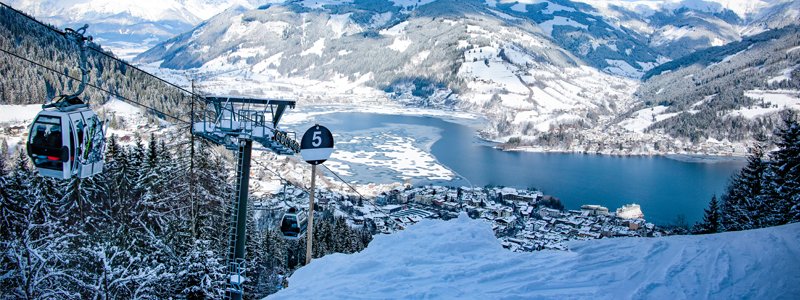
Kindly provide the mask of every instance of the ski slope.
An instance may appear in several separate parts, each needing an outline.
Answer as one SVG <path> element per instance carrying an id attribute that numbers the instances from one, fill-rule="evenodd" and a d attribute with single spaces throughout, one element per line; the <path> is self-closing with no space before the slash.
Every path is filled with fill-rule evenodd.
<path id="1" fill-rule="evenodd" d="M 295 272 L 289 280 L 289 287 L 273 295 L 267 299 L 395 299 L 399 298 L 470 299 L 569 299 L 578 298 L 597 299 L 766 299 L 793 298 L 800 294 L 800 224 L 757 230 L 701 236 L 677 236 L 658 238 L 607 239 L 572 243 L 568 252 L 548 251 L 529 253 L 513 253 L 502 248 L 488 224 L 463 216 L 451 221 L 425 220 L 401 232 L 379 236 L 362 252 L 350 255 L 338 254 L 326 256 Z"/>

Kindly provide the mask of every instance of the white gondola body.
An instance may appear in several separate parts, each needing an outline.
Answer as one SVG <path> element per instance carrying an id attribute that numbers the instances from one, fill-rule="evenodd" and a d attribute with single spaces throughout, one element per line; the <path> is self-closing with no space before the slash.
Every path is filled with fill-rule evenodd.
<path id="1" fill-rule="evenodd" d="M 60 109 L 46 109 L 39 113 L 31 126 L 27 143 L 28 154 L 41 176 L 63 179 L 69 179 L 75 176 L 79 178 L 86 178 L 102 172 L 104 163 L 103 154 L 104 142 L 104 132 L 103 123 L 98 119 L 96 114 L 85 105 L 76 105 Z"/>
<path id="2" fill-rule="evenodd" d="M 307 215 L 305 211 L 298 212 L 297 210 L 292 208 L 283 214 L 279 226 L 284 238 L 289 239 L 298 239 L 305 235 L 307 227 Z"/>

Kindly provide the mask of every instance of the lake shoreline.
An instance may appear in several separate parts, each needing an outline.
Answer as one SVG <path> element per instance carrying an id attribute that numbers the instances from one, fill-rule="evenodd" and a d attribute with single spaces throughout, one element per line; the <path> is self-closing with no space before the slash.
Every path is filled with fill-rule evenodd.
<path id="1" fill-rule="evenodd" d="M 480 114 L 455 109 L 451 110 L 397 105 L 390 105 L 382 107 L 377 107 L 369 105 L 354 104 L 317 104 L 307 106 L 299 110 L 299 114 L 307 114 L 311 116 L 322 114 L 345 113 L 351 112 L 360 113 L 372 113 L 386 115 L 411 116 L 436 118 L 445 122 L 449 122 L 469 127 L 475 130 L 475 138 L 479 143 L 502 151 L 509 152 L 554 153 L 596 155 L 630 157 L 663 157 L 678 161 L 690 163 L 711 163 L 745 161 L 746 153 L 731 152 L 721 153 L 687 152 L 642 152 L 634 151 L 626 152 L 626 150 L 618 151 L 589 151 L 578 149 L 560 149 L 544 146 L 512 146 L 502 147 L 507 143 L 491 139 L 481 133 L 482 126 L 486 121 L 486 117 Z M 320 111 L 321 108 L 335 108 L 332 110 Z"/>
<path id="2" fill-rule="evenodd" d="M 592 155 L 620 157 L 661 157 L 682 162 L 693 163 L 710 163 L 733 162 L 740 162 L 746 160 L 746 155 L 728 154 L 689 153 L 689 152 L 678 153 L 674 152 L 646 152 L 648 153 L 636 152 L 621 153 L 615 151 L 591 152 L 583 150 L 552 149 L 544 147 L 528 146 L 522 147 L 504 148 L 497 145 L 491 146 L 500 151 L 511 152 L 546 153 L 575 154 Z M 488 143 L 494 142 L 480 137 L 479 139 Z"/>

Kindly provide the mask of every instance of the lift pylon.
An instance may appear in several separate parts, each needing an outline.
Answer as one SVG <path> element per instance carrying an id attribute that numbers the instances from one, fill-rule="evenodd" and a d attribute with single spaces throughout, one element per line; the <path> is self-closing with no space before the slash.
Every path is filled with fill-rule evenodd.
<path id="1" fill-rule="evenodd" d="M 257 142 L 276 153 L 284 155 L 293 155 L 299 152 L 301 146 L 293 139 L 294 133 L 278 130 L 278 124 L 283 114 L 287 108 L 294 108 L 296 101 L 226 97 L 205 97 L 207 108 L 201 121 L 192 124 L 192 133 L 212 142 L 224 146 L 229 149 L 237 152 L 236 187 L 232 202 L 232 212 L 230 221 L 229 252 L 227 265 L 229 270 L 229 284 L 228 293 L 231 299 L 242 299 L 243 293 L 243 284 L 247 279 L 245 272 L 246 267 L 245 263 L 246 225 L 250 167 L 253 142 Z"/>

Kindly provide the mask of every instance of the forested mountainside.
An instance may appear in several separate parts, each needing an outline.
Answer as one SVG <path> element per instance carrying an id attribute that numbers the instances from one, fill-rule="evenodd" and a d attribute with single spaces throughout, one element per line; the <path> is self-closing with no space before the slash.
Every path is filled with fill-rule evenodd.
<path id="1" fill-rule="evenodd" d="M 2 5 L 0 9 L 0 48 L 28 60 L 24 60 L 5 53 L 0 54 L 0 104 L 42 104 L 58 95 L 72 93 L 80 84 L 79 51 L 77 46 L 52 30 Z M 89 84 L 82 96 L 93 104 L 103 103 L 115 96 L 126 98 L 175 116 L 187 116 L 190 97 L 163 82 L 132 69 L 100 53 L 103 49 L 95 43 L 89 46 L 99 51 L 87 50 L 89 73 Z M 59 72 L 49 70 L 28 61 L 34 62 Z"/>
<path id="2" fill-rule="evenodd" d="M 694 141 L 711 138 L 719 140 L 749 140 L 757 136 L 770 136 L 777 119 L 777 111 L 789 108 L 797 109 L 797 105 L 775 98 L 784 95 L 797 99 L 800 88 L 800 26 L 791 26 L 781 29 L 768 31 L 724 46 L 709 48 L 658 67 L 649 73 L 650 77 L 639 87 L 636 93 L 643 107 L 664 108 L 663 113 L 676 115 L 653 123 L 648 130 Z"/>

